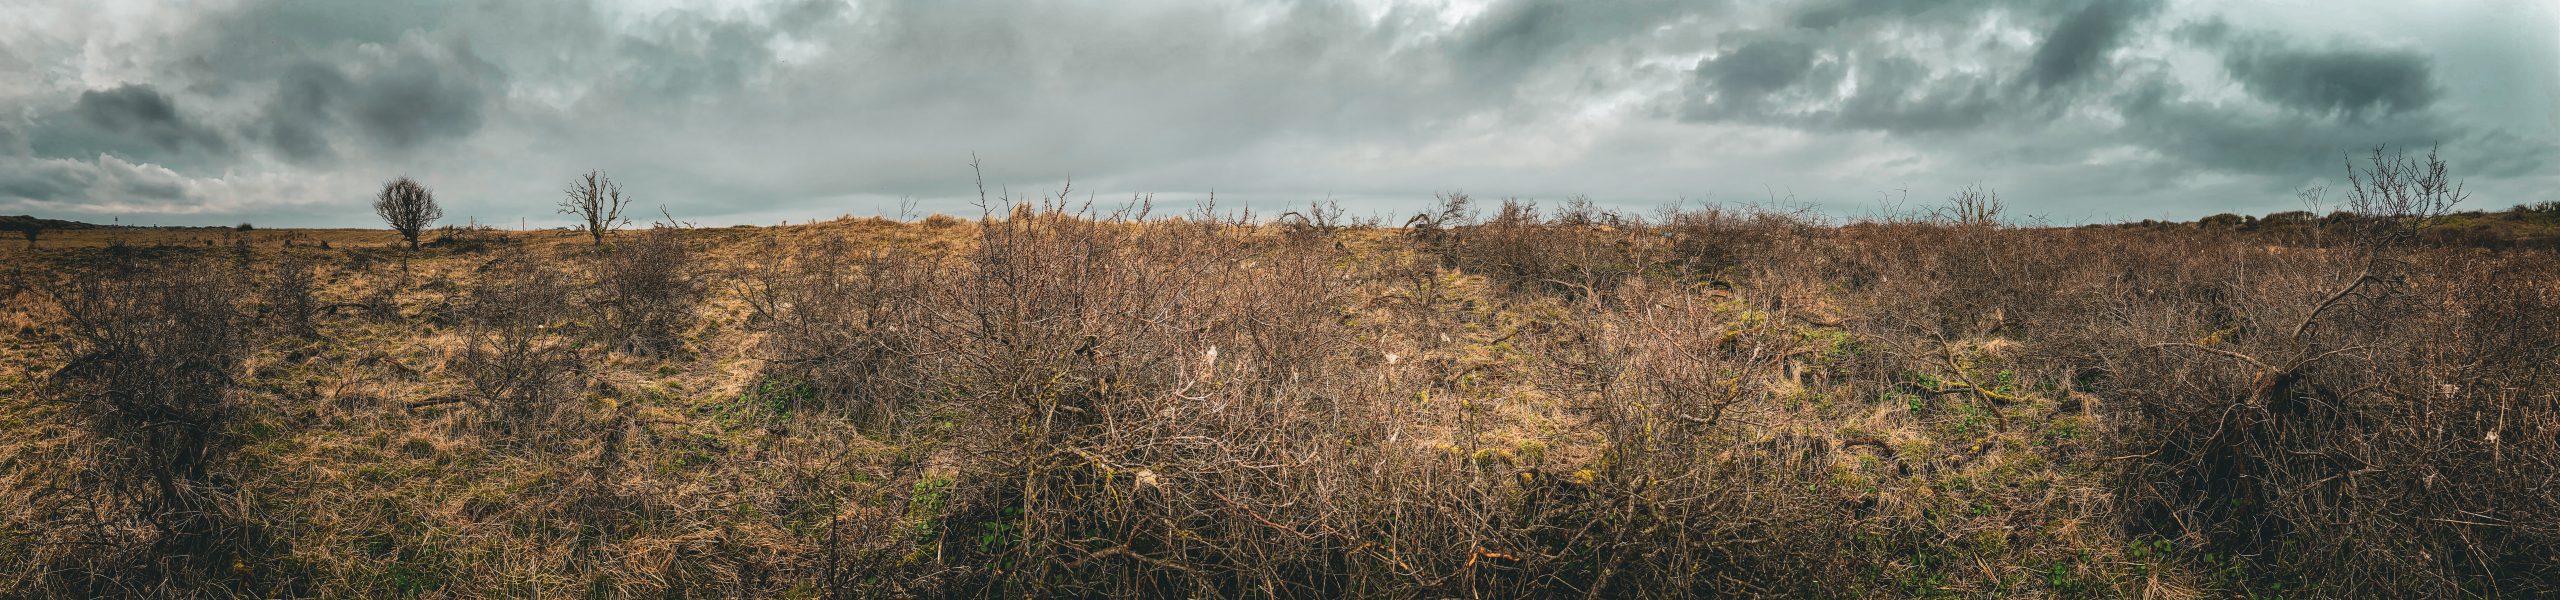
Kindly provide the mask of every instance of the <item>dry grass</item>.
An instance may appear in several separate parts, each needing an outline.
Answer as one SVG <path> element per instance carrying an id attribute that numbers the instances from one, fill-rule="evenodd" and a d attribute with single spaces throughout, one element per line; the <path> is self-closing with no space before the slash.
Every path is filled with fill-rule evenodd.
<path id="1" fill-rule="evenodd" d="M 32 595 L 1685 597 L 1690 596 L 2530 596 L 2560 593 L 2560 504 L 2549 484 L 2560 476 L 2560 264 L 2548 252 L 2302 240 L 2195 227 L 2017 228 L 2000 223 L 1996 197 L 1980 193 L 1937 216 L 1832 225 L 1801 214 L 1717 208 L 1634 218 L 1572 202 L 1553 212 L 1515 201 L 1481 215 L 1462 195 L 1400 229 L 1348 222 L 1321 206 L 1265 224 L 1240 214 L 1157 217 L 1038 202 L 989 218 L 616 233 L 600 251 L 572 232 L 454 232 L 411 255 L 387 232 L 256 230 L 245 249 L 211 231 L 56 231 L 34 252 L 11 245 L 0 363 L 0 586 Z M 161 397 L 209 437 L 156 438 L 108 393 L 161 379 L 90 374 L 105 356 L 125 370 L 199 373 Z M 96 319 L 222 326 L 221 342 L 118 355 Z M 102 284 L 173 291 L 159 296 L 83 293 Z M 83 297 L 165 299 L 92 307 Z"/>

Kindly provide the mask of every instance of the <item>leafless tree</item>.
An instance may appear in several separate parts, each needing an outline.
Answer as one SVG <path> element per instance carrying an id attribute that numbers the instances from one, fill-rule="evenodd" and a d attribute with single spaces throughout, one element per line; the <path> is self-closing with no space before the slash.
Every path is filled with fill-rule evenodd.
<path id="1" fill-rule="evenodd" d="M 422 231 L 443 215 L 430 190 L 407 176 L 402 176 L 388 182 L 377 196 L 374 207 L 377 214 L 406 240 L 410 248 L 415 249 Z"/>
<path id="2" fill-rule="evenodd" d="M 592 171 L 580 178 L 567 191 L 559 209 L 559 213 L 577 216 L 583 221 L 582 226 L 596 245 L 601 245 L 605 235 L 630 222 L 620 214 L 629 202 L 617 184 L 601 171 Z"/>
<path id="3" fill-rule="evenodd" d="M 2367 158 L 2369 166 L 2358 170 L 2350 160 L 2347 175 L 2349 183 L 2348 209 L 2368 221 L 2372 243 L 2392 245 L 2414 240 L 2419 232 L 2440 221 L 2468 196 L 2461 182 L 2450 177 L 2447 165 L 2433 148 L 2422 162 L 2403 151 L 2393 153 L 2378 145 Z"/>

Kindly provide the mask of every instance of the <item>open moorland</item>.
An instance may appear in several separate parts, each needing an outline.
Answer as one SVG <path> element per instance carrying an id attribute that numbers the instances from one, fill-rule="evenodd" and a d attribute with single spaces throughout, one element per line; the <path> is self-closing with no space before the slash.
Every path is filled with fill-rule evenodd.
<path id="1" fill-rule="evenodd" d="M 414 251 L 385 230 L 60 229 L 0 255 L 0 590 L 26 596 L 633 597 L 2440 597 L 2560 595 L 2560 261 L 2547 246 L 2560 209 L 2450 214 L 2458 194 L 2418 179 L 2360 180 L 2348 212 L 2067 228 L 2012 225 L 1993 195 L 1970 191 L 1923 215 L 1843 221 L 1784 211 L 1695 208 L 1640 215 L 1453 196 L 1404 222 L 1358 222 L 1322 205 L 1269 218 L 1204 210 L 1172 216 L 1060 201 L 998 202 L 984 218 L 854 219 L 776 227 L 638 228 L 608 234 L 444 228 Z"/>

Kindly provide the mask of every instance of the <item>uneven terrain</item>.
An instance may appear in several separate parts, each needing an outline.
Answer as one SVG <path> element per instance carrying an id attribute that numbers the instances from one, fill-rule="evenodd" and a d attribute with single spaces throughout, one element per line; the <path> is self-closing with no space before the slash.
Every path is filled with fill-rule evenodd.
<path id="1" fill-rule="evenodd" d="M 1203 211 L 1174 217 L 1037 203 L 975 219 L 854 219 L 789 226 L 623 230 L 599 246 L 574 232 L 447 229 L 414 252 L 375 230 L 63 230 L 0 257 L 0 589 L 31 596 L 693 597 L 1106 596 L 1261 597 L 2532 597 L 2560 589 L 2560 265 L 2549 250 L 2437 244 L 2409 214 L 2302 219 L 2278 234 L 2190 224 L 2056 228 L 2003 225 L 1994 199 L 1970 195 L 1934 215 L 1840 223 L 1799 213 L 1700 209 L 1639 216 L 1453 197 L 1406 223 L 1354 223 L 1321 206 L 1268 219 Z"/>

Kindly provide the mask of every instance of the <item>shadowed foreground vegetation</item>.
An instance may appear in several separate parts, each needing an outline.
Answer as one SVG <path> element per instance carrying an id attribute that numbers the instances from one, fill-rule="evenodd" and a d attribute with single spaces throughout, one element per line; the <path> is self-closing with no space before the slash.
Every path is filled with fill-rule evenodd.
<path id="1" fill-rule="evenodd" d="M 328 250 L 278 231 L 216 247 L 134 239 L 12 253 L 0 366 L 0 588 L 35 596 L 681 597 L 1085 596 L 1312 597 L 2545 596 L 2560 585 L 2560 263 L 2547 249 L 2447 247 L 2425 235 L 2442 210 L 2375 202 L 2307 237 L 2198 225 L 2034 228 L 2003 225 L 1996 197 L 1970 192 L 1936 215 L 1841 223 L 1794 213 L 1708 209 L 1633 217 L 1590 207 L 1480 206 L 1459 195 L 1399 226 L 1347 222 L 1324 206 L 1267 220 L 1203 212 L 1169 219 L 1035 203 L 989 218 L 620 232 L 593 246 L 584 234 L 447 229 L 410 255 L 388 233 L 339 233 Z"/>

